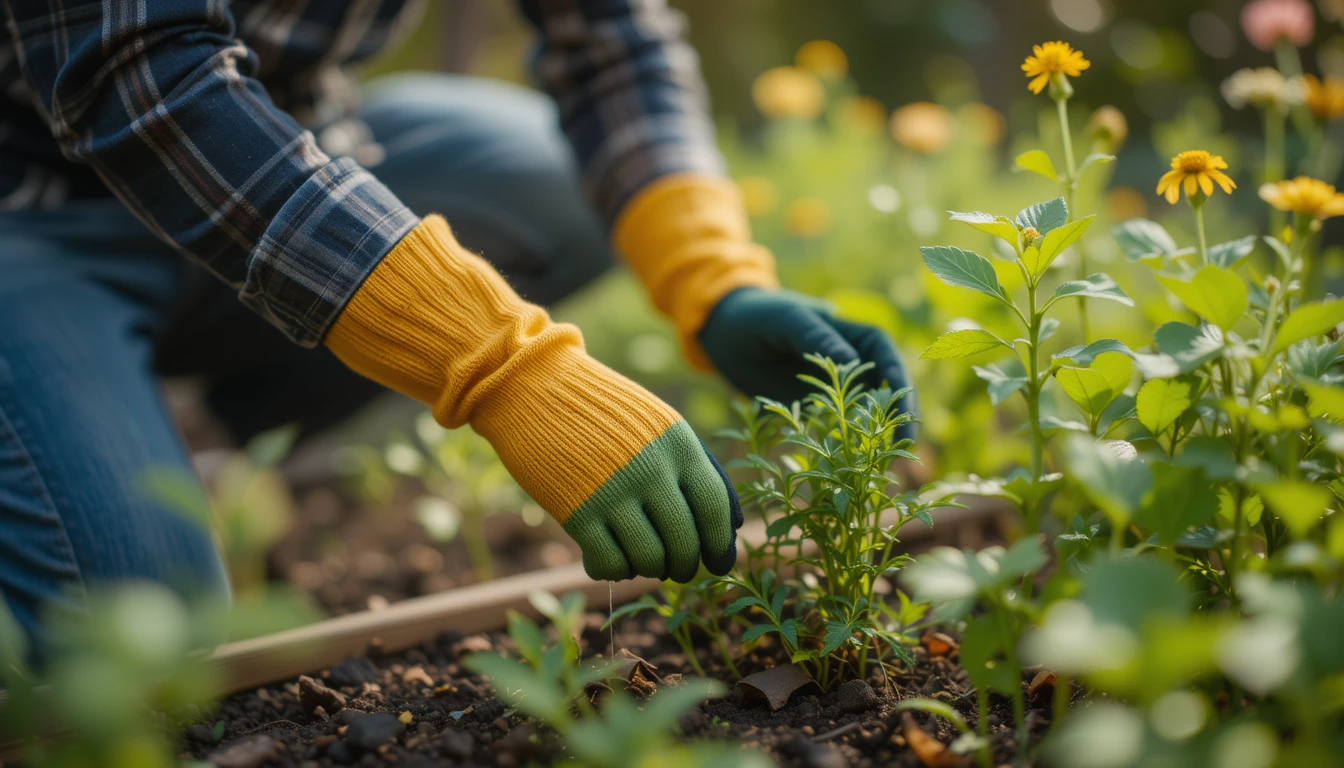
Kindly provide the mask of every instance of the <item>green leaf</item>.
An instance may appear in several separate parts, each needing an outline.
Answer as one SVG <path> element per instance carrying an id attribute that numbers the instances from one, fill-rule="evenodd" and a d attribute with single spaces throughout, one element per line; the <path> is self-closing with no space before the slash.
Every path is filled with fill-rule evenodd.
<path id="1" fill-rule="evenodd" d="M 1001 347 L 1011 349 L 1011 346 L 988 331 L 976 329 L 968 329 L 944 333 L 921 355 L 921 359 L 950 359 L 970 356 Z"/>
<path id="2" fill-rule="evenodd" d="M 290 424 L 261 433 L 254 437 L 247 443 L 246 450 L 253 465 L 259 467 L 270 467 L 277 464 L 288 455 L 299 432 L 298 424 Z"/>
<path id="3" fill-rule="evenodd" d="M 830 620 L 825 626 L 824 645 L 822 649 L 822 654 L 830 654 L 852 638 L 853 630 L 847 623 L 837 620 Z"/>
<path id="4" fill-rule="evenodd" d="M 1221 356 L 1224 349 L 1224 335 L 1217 326 L 1207 324 L 1195 325 L 1178 322 L 1163 324 L 1156 332 L 1154 337 L 1157 354 L 1141 354 L 1136 357 L 1136 362 L 1142 374 L 1147 378 L 1170 378 L 1196 370 L 1204 364 Z"/>
<path id="5" fill-rule="evenodd" d="M 988 383 L 988 391 L 992 405 L 997 405 L 1005 400 L 1014 393 L 1025 389 L 1028 383 L 1028 379 L 1020 361 L 1013 360 L 1006 363 L 972 367 L 977 377 Z"/>
<path id="6" fill-rule="evenodd" d="M 1061 387 L 1070 398 L 1090 417 L 1101 413 L 1116 395 L 1105 375 L 1098 371 L 1084 368 L 1063 367 L 1055 375 Z"/>
<path id="7" fill-rule="evenodd" d="M 759 598 L 754 596 L 749 595 L 737 599 L 726 608 L 723 613 L 724 616 L 732 616 L 751 606 L 765 607 L 765 603 Z"/>
<path id="8" fill-rule="evenodd" d="M 690 612 L 684 609 L 673 612 L 667 619 L 667 628 L 669 632 L 673 633 L 677 632 L 689 616 Z"/>
<path id="9" fill-rule="evenodd" d="M 1159 223 L 1136 217 L 1113 228 L 1112 233 L 1130 261 L 1157 259 L 1165 260 L 1178 256 L 1193 252 L 1193 249 L 1179 249 L 1173 238 Z"/>
<path id="10" fill-rule="evenodd" d="M 680 717 L 707 699 L 721 698 L 727 694 L 727 687 L 719 681 L 703 678 L 688 678 L 676 686 L 661 686 L 649 699 L 645 705 L 641 717 L 642 725 L 652 732 L 663 733 L 673 728 Z"/>
<path id="11" fill-rule="evenodd" d="M 1276 238 L 1271 236 L 1266 236 L 1262 239 L 1266 244 L 1272 250 L 1279 256 L 1282 263 L 1291 271 L 1293 271 L 1293 257 L 1290 249 L 1288 245 Z"/>
<path id="12" fill-rule="evenodd" d="M 1096 165 L 1103 165 L 1112 163 L 1116 160 L 1116 156 L 1102 153 L 1095 153 L 1087 156 L 1083 161 L 1079 168 L 1078 173 L 1080 176 L 1092 167 Z"/>
<path id="13" fill-rule="evenodd" d="M 1016 581 L 1025 575 L 1037 572 L 1047 564 L 1048 558 L 1038 538 L 1033 536 L 1024 536 L 1012 545 L 999 559 L 999 570 L 998 579 L 1000 583 L 1007 583 Z"/>
<path id="14" fill-rule="evenodd" d="M 1272 358 L 1298 342 L 1326 334 L 1344 320 L 1344 298 L 1334 300 L 1303 304 L 1286 317 L 1279 329 L 1270 353 Z"/>
<path id="15" fill-rule="evenodd" d="M 1309 397 L 1309 412 L 1314 417 L 1329 416 L 1332 420 L 1337 421 L 1344 419 L 1344 388 L 1334 387 L 1318 381 L 1299 380 L 1299 384 Z"/>
<path id="16" fill-rule="evenodd" d="M 1083 280 L 1065 282 L 1057 286 L 1050 300 L 1051 304 L 1059 300 L 1070 297 L 1098 298 L 1116 301 L 1127 306 L 1134 306 L 1134 301 L 1128 297 L 1116 282 L 1106 274 L 1094 274 Z"/>
<path id="17" fill-rule="evenodd" d="M 1056 227 L 1030 247 L 1026 248 L 1022 255 L 1023 263 L 1032 279 L 1037 279 L 1046 272 L 1052 263 L 1069 247 L 1079 239 L 1095 220 L 1094 215 L 1083 219 Z"/>
<path id="18" fill-rule="evenodd" d="M 1018 156 L 1015 161 L 1016 166 L 1021 169 L 1036 173 L 1046 178 L 1056 182 L 1060 181 L 1060 177 L 1054 166 L 1052 161 L 1048 154 L 1040 150 L 1032 150 Z"/>
<path id="19" fill-rule="evenodd" d="M 1218 509 L 1218 498 L 1204 473 L 1197 468 L 1175 466 L 1164 463 L 1155 463 L 1150 467 L 1153 478 L 1152 488 L 1144 497 L 1135 519 L 1154 532 L 1163 546 L 1170 546 L 1191 528 L 1209 523 Z"/>
<path id="20" fill-rule="evenodd" d="M 1253 252 L 1257 241 L 1256 236 L 1248 236 L 1240 239 L 1211 246 L 1208 250 L 1209 262 L 1225 269 L 1233 268 Z"/>
<path id="21" fill-rule="evenodd" d="M 1042 235 L 1048 234 L 1052 230 L 1065 224 L 1068 220 L 1068 209 L 1064 198 L 1060 197 L 1034 205 L 1020 212 L 1014 220 L 1019 229 L 1034 228 Z"/>
<path id="22" fill-rule="evenodd" d="M 951 220 L 966 224 L 978 230 L 999 238 L 1013 246 L 1014 253 L 1018 250 L 1020 245 L 1020 232 L 1009 218 L 981 212 L 962 213 L 956 212 L 949 212 Z"/>
<path id="23" fill-rule="evenodd" d="M 1005 636 L 993 615 L 983 615 L 969 622 L 962 636 L 960 650 L 960 663 L 976 687 L 995 691 L 1006 696 L 1011 696 L 1021 688 L 1021 667 L 1010 662 L 1008 651 L 1013 645 L 1015 638 Z"/>
<path id="24" fill-rule="evenodd" d="M 1247 310 L 1249 293 L 1245 282 L 1235 273 L 1213 265 L 1206 265 L 1188 279 L 1165 275 L 1157 275 L 1158 280 L 1191 310 L 1202 318 L 1226 331 L 1231 329 Z"/>
<path id="25" fill-rule="evenodd" d="M 1192 379 L 1186 377 L 1174 379 L 1156 379 L 1146 382 L 1140 389 L 1136 398 L 1136 407 L 1138 420 L 1154 435 L 1161 435 L 1193 404 L 1197 396 L 1196 385 Z"/>
<path id="26" fill-rule="evenodd" d="M 1123 343 L 1114 339 L 1103 339 L 1091 343 L 1085 346 L 1075 346 L 1064 350 L 1052 356 L 1052 364 L 1057 366 L 1070 365 L 1085 367 L 1090 366 L 1094 359 L 1103 353 L 1114 352 L 1131 356 L 1135 354 Z"/>
<path id="27" fill-rule="evenodd" d="M 1153 558 L 1120 558 L 1097 563 L 1086 575 L 1080 598 L 1091 610 L 1097 623 L 1123 626 L 1138 635 L 1153 618 L 1181 618 L 1187 615 L 1191 603 L 1190 594 L 1179 580 L 1179 575 L 1174 568 Z"/>
<path id="28" fill-rule="evenodd" d="M 1329 489 L 1323 486 L 1303 481 L 1283 481 L 1256 485 L 1256 490 L 1270 510 L 1278 516 L 1296 538 L 1302 538 L 1312 529 L 1325 513 L 1333 498 Z"/>
<path id="29" fill-rule="evenodd" d="M 781 634 L 791 647 L 798 648 L 798 621 L 794 618 L 789 618 L 781 622 L 780 627 Z"/>
<path id="30" fill-rule="evenodd" d="M 1122 441 L 1096 441 L 1081 434 L 1068 437 L 1066 450 L 1071 474 L 1091 501 L 1110 517 L 1115 524 L 1124 524 L 1137 512 L 1143 495 L 1151 484 L 1151 474 L 1145 464 L 1139 460 L 1132 446 Z"/>
<path id="31" fill-rule="evenodd" d="M 743 633 L 742 642 L 746 643 L 757 639 L 768 633 L 778 630 L 775 626 L 768 624 L 758 624 L 749 628 Z"/>
<path id="32" fill-rule="evenodd" d="M 975 253 L 958 248 L 946 246 L 920 248 L 927 267 L 937 276 L 949 285 L 969 288 L 991 296 L 1006 303 L 1010 303 L 1005 290 L 999 282 L 992 263 Z"/>

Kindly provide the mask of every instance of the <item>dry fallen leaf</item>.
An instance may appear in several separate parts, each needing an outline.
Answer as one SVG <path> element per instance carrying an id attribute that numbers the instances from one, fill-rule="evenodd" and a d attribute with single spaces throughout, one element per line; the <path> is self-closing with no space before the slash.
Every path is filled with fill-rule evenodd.
<path id="1" fill-rule="evenodd" d="M 929 631 L 922 637 L 921 641 L 930 655 L 936 657 L 949 656 L 959 650 L 959 646 L 953 638 L 941 632 Z"/>
<path id="2" fill-rule="evenodd" d="M 1049 686 L 1053 687 L 1056 683 L 1056 677 L 1054 673 L 1047 671 L 1041 671 L 1034 676 L 1028 687 L 1027 692 L 1029 697 L 1035 697 L 1042 687 Z"/>
<path id="3" fill-rule="evenodd" d="M 750 675 L 739 681 L 738 685 L 745 695 L 763 698 L 772 710 L 778 710 L 787 704 L 792 694 L 808 685 L 816 686 L 816 682 L 800 667 L 794 664 L 788 664 L 779 666 Z"/>
<path id="4" fill-rule="evenodd" d="M 950 752 L 945 745 L 922 730 L 908 711 L 902 714 L 901 723 L 902 734 L 908 745 L 923 765 L 929 768 L 958 768 L 969 763 L 968 759 Z"/>
<path id="5" fill-rule="evenodd" d="M 584 689 L 591 703 L 618 686 L 639 696 L 650 696 L 663 681 L 658 675 L 656 666 L 622 648 L 619 658 L 614 661 L 603 679 L 588 683 Z"/>

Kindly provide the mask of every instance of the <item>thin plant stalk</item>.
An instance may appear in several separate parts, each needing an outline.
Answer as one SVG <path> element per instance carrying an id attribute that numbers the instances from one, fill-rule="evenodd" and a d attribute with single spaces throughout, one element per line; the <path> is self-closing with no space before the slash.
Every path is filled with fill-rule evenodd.
<path id="1" fill-rule="evenodd" d="M 1324 138 L 1324 133 L 1314 119 L 1310 111 L 1303 102 L 1292 106 L 1291 113 L 1295 128 L 1308 142 L 1310 149 L 1309 154 L 1314 156 Z M 1302 76 L 1303 70 L 1299 50 L 1289 41 L 1283 38 L 1275 48 L 1276 62 L 1280 71 L 1290 82 Z"/>
<path id="2" fill-rule="evenodd" d="M 1056 672 L 1055 679 L 1054 693 L 1052 701 L 1052 717 L 1051 728 L 1057 728 L 1066 718 L 1071 701 L 1072 685 L 1072 679 L 1068 674 Z"/>
<path id="3" fill-rule="evenodd" d="M 1071 87 L 1057 89 L 1052 89 L 1052 95 L 1056 103 L 1066 164 L 1065 195 L 1068 211 L 1068 221 L 1072 222 L 1076 215 L 1076 195 L 1079 183 L 1078 170 L 1073 145 L 1068 109 L 1069 94 L 1073 91 Z M 1090 324 L 1085 298 L 1079 296 L 1080 330 L 1085 344 L 1091 341 Z M 1085 250 L 1081 241 L 1074 244 L 1078 257 L 1077 278 L 1082 281 L 1089 276 L 1089 266 Z"/>
<path id="4" fill-rule="evenodd" d="M 1209 264 L 1208 249 L 1205 224 L 1204 207 L 1207 198 L 1201 192 L 1188 198 L 1190 205 L 1194 212 L 1198 239 L 1200 264 L 1205 265 Z"/>
<path id="5" fill-rule="evenodd" d="M 1281 181 L 1286 178 L 1287 170 L 1286 145 L 1286 131 L 1287 113 L 1277 106 L 1271 106 L 1264 111 L 1265 121 L 1266 155 L 1262 182 L 1267 184 Z M 1270 233 L 1277 235 L 1281 231 L 1287 220 L 1283 213 L 1271 207 Z"/>
<path id="6" fill-rule="evenodd" d="M 1030 324 L 1029 329 L 1028 373 L 1029 381 L 1026 392 L 1028 408 L 1028 415 L 1031 438 L 1031 472 L 1033 485 L 1040 485 L 1044 472 L 1044 436 L 1040 420 L 1040 398 L 1041 384 L 1039 374 L 1039 348 L 1042 316 L 1037 312 L 1036 286 L 1029 281 L 1028 286 Z M 1032 494 L 1036 497 L 1026 515 L 1027 535 L 1033 535 L 1038 532 L 1041 514 L 1039 494 Z"/>

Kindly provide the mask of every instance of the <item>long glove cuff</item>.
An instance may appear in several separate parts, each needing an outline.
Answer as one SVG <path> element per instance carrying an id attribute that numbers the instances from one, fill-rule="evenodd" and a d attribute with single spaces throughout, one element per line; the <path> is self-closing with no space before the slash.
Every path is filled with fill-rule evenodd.
<path id="1" fill-rule="evenodd" d="M 729 179 L 703 174 L 678 174 L 665 177 L 644 188 L 623 210 L 614 228 L 614 245 L 648 290 L 655 306 L 675 323 L 687 359 L 696 367 L 706 371 L 712 368 L 696 337 L 712 310 L 725 295 L 744 287 L 778 288 L 773 254 L 752 242 L 747 218 L 738 188 Z"/>

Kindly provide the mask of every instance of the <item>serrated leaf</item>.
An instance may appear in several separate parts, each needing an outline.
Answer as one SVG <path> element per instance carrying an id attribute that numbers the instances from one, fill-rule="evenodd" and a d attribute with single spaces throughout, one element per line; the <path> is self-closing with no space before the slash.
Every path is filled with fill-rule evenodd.
<path id="1" fill-rule="evenodd" d="M 1042 235 L 1048 234 L 1052 230 L 1065 224 L 1068 220 L 1068 208 L 1064 198 L 1060 197 L 1037 204 L 1020 211 L 1015 219 L 1015 223 L 1019 229 L 1034 228 Z"/>
<path id="2" fill-rule="evenodd" d="M 1285 318 L 1279 329 L 1271 350 L 1271 358 L 1299 342 L 1326 334 L 1344 320 L 1344 299 L 1303 304 Z"/>
<path id="3" fill-rule="evenodd" d="M 830 654 L 850 639 L 853 633 L 852 628 L 843 621 L 831 620 L 825 626 L 824 645 L 822 649 L 822 654 Z"/>
<path id="4" fill-rule="evenodd" d="M 1207 324 L 1195 325 L 1178 322 L 1163 324 L 1156 332 L 1154 337 L 1157 354 L 1141 354 L 1136 357 L 1136 362 L 1142 374 L 1147 378 L 1170 378 L 1193 371 L 1204 364 L 1221 356 L 1224 348 L 1224 335 L 1217 326 Z"/>
<path id="5" fill-rule="evenodd" d="M 1195 383 L 1188 378 L 1156 379 L 1146 382 L 1140 389 L 1136 398 L 1136 407 L 1138 420 L 1154 435 L 1162 434 L 1194 403 L 1196 395 Z"/>
<path id="6" fill-rule="evenodd" d="M 1094 215 L 1074 222 L 1063 224 L 1053 229 L 1033 245 L 1025 249 L 1022 256 L 1023 264 L 1032 278 L 1037 279 L 1046 272 L 1052 263 L 1069 247 L 1079 239 L 1095 219 Z"/>
<path id="7" fill-rule="evenodd" d="M 1123 343 L 1114 339 L 1103 339 L 1091 343 L 1085 346 L 1077 346 L 1066 349 L 1052 356 L 1052 363 L 1058 365 L 1066 365 L 1070 364 L 1081 367 L 1089 367 L 1095 358 L 1104 353 L 1113 352 L 1131 356 L 1135 354 Z"/>
<path id="8" fill-rule="evenodd" d="M 944 333 L 921 355 L 921 359 L 950 359 L 970 356 L 1001 347 L 1011 349 L 1010 345 L 1000 339 L 990 332 L 978 329 L 967 329 Z"/>
<path id="9" fill-rule="evenodd" d="M 1051 298 L 1051 303 L 1069 297 L 1079 297 L 1105 299 L 1115 301 L 1128 306 L 1134 306 L 1134 301 L 1128 297 L 1116 282 L 1106 274 L 1095 274 L 1083 280 L 1068 281 L 1057 286 Z"/>
<path id="10" fill-rule="evenodd" d="M 789 618 L 781 622 L 780 627 L 780 633 L 793 649 L 798 647 L 798 633 L 797 629 L 798 623 L 796 618 Z"/>
<path id="11" fill-rule="evenodd" d="M 1155 222 L 1146 219 L 1135 218 L 1113 227 L 1112 233 L 1123 251 L 1131 261 L 1136 261 L 1159 258 L 1164 260 L 1191 252 L 1190 249 L 1181 250 L 1167 230 Z"/>
<path id="12" fill-rule="evenodd" d="M 1208 250 L 1208 256 L 1210 263 L 1225 269 L 1233 268 L 1253 252 L 1257 241 L 1256 236 L 1248 236 L 1237 240 L 1210 246 Z"/>
<path id="13" fill-rule="evenodd" d="M 675 633 L 682 625 L 690 615 L 689 611 L 685 610 L 678 610 L 671 614 L 667 619 L 667 628 L 669 632 Z"/>
<path id="14" fill-rule="evenodd" d="M 1020 232 L 1011 220 L 1006 217 L 980 212 L 961 213 L 957 212 L 949 212 L 951 220 L 966 224 L 978 230 L 994 236 L 1012 245 L 1014 252 L 1018 249 L 1020 242 Z"/>
<path id="15" fill-rule="evenodd" d="M 1249 292 L 1245 282 L 1235 273 L 1213 265 L 1206 265 L 1188 279 L 1164 275 L 1157 275 L 1159 282 L 1175 295 L 1194 313 L 1225 331 L 1230 330 L 1248 309 Z"/>
<path id="16" fill-rule="evenodd" d="M 732 616 L 749 607 L 754 606 L 765 607 L 765 603 L 760 598 L 750 595 L 737 599 L 726 608 L 723 613 L 724 616 Z"/>
<path id="17" fill-rule="evenodd" d="M 1146 465 L 1138 459 L 1132 445 L 1123 441 L 1097 441 L 1078 434 L 1067 439 L 1066 452 L 1072 477 L 1088 497 L 1117 524 L 1124 524 L 1136 513 L 1143 495 L 1151 484 L 1151 475 Z"/>
<path id="18" fill-rule="evenodd" d="M 993 297 L 1010 304 L 1005 290 L 999 282 L 993 266 L 990 262 L 977 254 L 958 248 L 946 246 L 921 248 L 921 254 L 927 267 L 944 282 L 950 285 L 969 288 Z"/>
<path id="19" fill-rule="evenodd" d="M 1048 154 L 1040 150 L 1032 150 L 1018 156 L 1015 161 L 1015 165 L 1021 169 L 1036 173 L 1052 181 L 1058 182 L 1060 177 L 1054 166 L 1052 161 Z"/>

